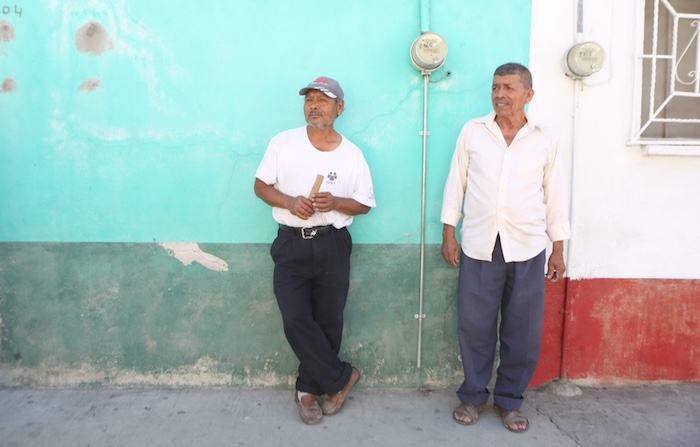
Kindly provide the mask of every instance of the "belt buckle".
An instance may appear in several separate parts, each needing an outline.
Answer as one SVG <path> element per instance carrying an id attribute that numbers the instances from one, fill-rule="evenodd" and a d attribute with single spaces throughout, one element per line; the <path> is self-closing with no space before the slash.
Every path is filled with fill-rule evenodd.
<path id="1" fill-rule="evenodd" d="M 301 230 L 301 235 L 303 239 L 313 239 L 313 237 L 317 234 L 318 230 L 316 228 L 310 227 L 303 227 Z"/>

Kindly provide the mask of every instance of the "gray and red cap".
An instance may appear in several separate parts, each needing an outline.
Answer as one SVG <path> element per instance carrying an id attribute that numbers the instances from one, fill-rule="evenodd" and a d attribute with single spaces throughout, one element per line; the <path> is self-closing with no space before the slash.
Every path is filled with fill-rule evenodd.
<path id="1" fill-rule="evenodd" d="M 300 96 L 306 95 L 309 90 L 318 90 L 322 92 L 327 96 L 333 99 L 343 100 L 344 92 L 337 81 L 328 77 L 319 77 L 310 83 L 299 91 Z"/>

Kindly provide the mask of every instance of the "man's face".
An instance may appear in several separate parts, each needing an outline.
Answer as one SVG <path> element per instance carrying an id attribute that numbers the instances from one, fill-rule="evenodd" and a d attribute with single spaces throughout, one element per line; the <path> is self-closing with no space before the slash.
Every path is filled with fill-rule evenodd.
<path id="1" fill-rule="evenodd" d="M 511 74 L 503 76 L 494 75 L 492 87 L 492 104 L 497 116 L 507 118 L 519 116 L 524 114 L 525 105 L 530 102 L 534 94 L 532 89 L 526 89 L 523 84 L 521 77 L 517 74 Z"/>
<path id="2" fill-rule="evenodd" d="M 332 126 L 336 118 L 342 113 L 344 106 L 343 100 L 338 101 L 327 96 L 322 92 L 318 90 L 309 90 L 306 95 L 304 105 L 304 112 L 306 120 L 309 126 L 319 129 Z"/>

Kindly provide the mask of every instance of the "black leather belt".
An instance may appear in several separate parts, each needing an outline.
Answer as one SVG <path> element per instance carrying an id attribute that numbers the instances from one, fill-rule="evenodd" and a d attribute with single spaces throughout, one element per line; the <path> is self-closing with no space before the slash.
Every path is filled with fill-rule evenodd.
<path id="1" fill-rule="evenodd" d="M 304 239 L 312 239 L 315 237 L 330 233 L 331 231 L 335 229 L 332 225 L 311 227 L 305 227 L 301 228 L 295 227 L 291 227 L 283 224 L 279 224 L 279 228 L 284 231 L 291 231 L 296 235 L 300 236 Z"/>

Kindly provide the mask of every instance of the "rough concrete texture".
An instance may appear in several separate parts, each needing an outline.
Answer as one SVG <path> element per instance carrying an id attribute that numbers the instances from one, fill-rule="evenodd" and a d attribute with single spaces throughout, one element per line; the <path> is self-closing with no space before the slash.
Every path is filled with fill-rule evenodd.
<path id="1" fill-rule="evenodd" d="M 284 336 L 281 319 L 272 286 L 273 264 L 269 254 L 270 244 L 0 243 L 0 387 L 224 387 L 273 388 L 293 385 L 299 364 Z M 341 356 L 343 360 L 362 366 L 364 387 L 409 388 L 416 386 L 416 357 L 418 325 L 419 247 L 412 245 L 355 245 Z M 424 384 L 442 389 L 460 382 L 462 374 L 456 335 L 456 299 L 457 271 L 443 262 L 438 247 L 432 247 L 425 260 L 433 266 L 426 275 L 423 332 L 422 371 Z M 545 341 L 541 364 L 557 359 L 560 349 L 551 349 Z"/>
<path id="2" fill-rule="evenodd" d="M 361 388 L 354 390 L 340 414 L 326 418 L 317 426 L 305 426 L 298 417 L 291 390 L 190 388 L 178 389 L 42 389 L 12 388 L 0 389 L 0 444 L 4 447 L 27 446 L 232 446 L 443 446 L 466 445 L 499 446 L 575 446 L 579 447 L 616 446 L 697 446 L 700 439 L 700 384 L 669 384 L 606 388 L 584 388 L 581 396 L 563 397 L 543 389 L 528 390 L 523 410 L 530 420 L 531 427 L 525 434 L 512 434 L 506 430 L 492 408 L 485 410 L 476 425 L 467 427 L 455 424 L 451 418 L 451 411 L 458 402 L 453 390 L 436 390 L 432 391 L 371 389 Z"/>

